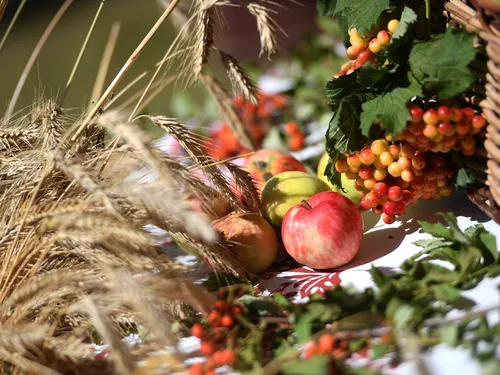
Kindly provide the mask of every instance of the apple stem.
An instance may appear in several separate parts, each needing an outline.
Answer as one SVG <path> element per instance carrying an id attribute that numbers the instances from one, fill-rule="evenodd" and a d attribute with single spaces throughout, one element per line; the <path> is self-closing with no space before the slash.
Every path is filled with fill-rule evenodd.
<path id="1" fill-rule="evenodd" d="M 301 203 L 310 210 L 314 209 L 313 208 L 306 200 L 302 200 Z"/>

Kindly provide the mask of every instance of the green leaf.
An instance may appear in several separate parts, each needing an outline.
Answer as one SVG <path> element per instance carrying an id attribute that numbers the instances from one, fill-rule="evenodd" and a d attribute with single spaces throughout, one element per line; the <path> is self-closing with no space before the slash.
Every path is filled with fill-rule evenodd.
<path id="1" fill-rule="evenodd" d="M 353 339 L 349 340 L 349 351 L 351 352 L 355 352 L 361 349 L 365 346 L 366 342 L 366 339 L 360 338 L 362 339 Z"/>
<path id="2" fill-rule="evenodd" d="M 412 41 L 416 23 L 417 23 L 417 15 L 410 7 L 405 7 L 403 10 L 398 27 L 393 35 L 389 44 L 384 54 L 384 59 L 387 58 L 390 62 L 395 63 L 406 60 L 411 50 L 412 45 Z"/>
<path id="3" fill-rule="evenodd" d="M 349 369 L 351 374 L 356 375 L 383 375 L 380 371 L 373 369 L 361 367 L 356 367 L 358 368 L 351 368 Z"/>
<path id="4" fill-rule="evenodd" d="M 390 83 L 391 79 L 388 69 L 376 68 L 371 64 L 364 64 L 360 69 L 356 70 L 356 80 L 359 85 L 366 89 L 378 89 L 379 84 L 380 85 L 385 87 Z M 348 75 L 351 76 L 352 74 Z"/>
<path id="5" fill-rule="evenodd" d="M 395 351 L 394 345 L 391 343 L 381 343 L 377 344 L 371 344 L 372 353 L 373 359 L 378 359 L 383 357 L 386 355 Z"/>
<path id="6" fill-rule="evenodd" d="M 445 219 L 449 226 L 454 239 L 456 241 L 460 243 L 465 245 L 469 245 L 470 243 L 469 239 L 460 228 L 459 228 L 457 219 L 454 214 L 442 212 L 437 214 L 441 216 Z"/>
<path id="7" fill-rule="evenodd" d="M 487 274 L 486 273 L 486 277 L 493 278 L 500 276 L 500 265 L 496 265 L 492 267 L 491 267 Z"/>
<path id="8" fill-rule="evenodd" d="M 312 333 L 312 322 L 313 322 L 315 318 L 312 314 L 306 314 L 308 313 L 300 315 L 300 316 L 295 326 L 295 330 L 297 337 L 297 341 L 299 342 L 303 342 L 309 339 Z"/>
<path id="9" fill-rule="evenodd" d="M 456 288 L 448 284 L 441 284 L 433 286 L 434 295 L 436 299 L 442 301 L 452 303 L 460 299 L 461 298 L 460 291 Z"/>
<path id="10" fill-rule="evenodd" d="M 337 329 L 341 331 L 352 330 L 366 329 L 371 328 L 381 323 L 383 319 L 383 317 L 376 313 L 369 311 L 364 311 L 355 313 L 340 320 L 336 322 Z"/>
<path id="11" fill-rule="evenodd" d="M 363 135 L 368 136 L 372 125 L 380 122 L 388 134 L 397 134 L 406 128 L 407 122 L 410 118 L 406 104 L 412 97 L 421 95 L 421 88 L 418 86 L 411 86 L 406 88 L 396 88 L 391 91 L 377 97 L 373 99 L 363 103 L 361 117 L 361 130 Z"/>
<path id="12" fill-rule="evenodd" d="M 496 359 L 491 359 L 482 363 L 481 375 L 498 375 L 500 372 L 500 360 Z"/>
<path id="13" fill-rule="evenodd" d="M 266 313 L 278 313 L 282 312 L 282 307 L 275 301 L 269 298 L 253 297 L 255 296 L 245 295 L 237 300 L 242 303 L 249 309 L 250 313 L 258 315 L 262 315 Z"/>
<path id="14" fill-rule="evenodd" d="M 433 238 L 431 239 L 427 239 L 414 241 L 413 244 L 417 246 L 421 247 L 424 249 L 421 251 L 426 251 L 428 252 L 432 250 L 437 249 L 444 248 L 452 245 L 454 243 L 451 241 L 446 241 L 442 239 L 437 239 Z"/>
<path id="15" fill-rule="evenodd" d="M 475 78 L 471 71 L 469 70 L 468 65 L 475 57 L 476 51 L 473 45 L 474 35 L 464 30 L 460 29 L 448 28 L 444 34 L 441 34 L 433 40 L 424 42 L 416 42 L 413 47 L 409 59 L 410 68 L 412 76 L 420 83 L 424 90 L 424 94 L 435 95 L 441 100 L 453 97 L 466 91 L 472 84 Z"/>
<path id="16" fill-rule="evenodd" d="M 461 254 L 449 247 L 440 247 L 442 248 L 437 248 L 431 251 L 426 259 L 427 260 L 441 260 L 450 262 L 453 266 L 457 266 L 459 263 L 459 257 L 460 255 Z"/>
<path id="17" fill-rule="evenodd" d="M 393 319 L 396 312 L 403 304 L 404 306 L 404 301 L 396 297 L 392 297 L 389 301 L 387 305 L 386 310 L 385 312 L 388 318 Z"/>
<path id="18" fill-rule="evenodd" d="M 476 266 L 479 262 L 482 256 L 481 251 L 475 247 L 467 247 L 460 250 L 459 256 L 459 264 L 462 275 L 466 275 L 469 270 L 474 270 Z"/>
<path id="19" fill-rule="evenodd" d="M 342 99 L 343 99 L 361 92 L 364 90 L 364 87 L 359 84 L 357 77 L 359 73 L 357 69 L 356 71 L 351 74 L 339 77 L 327 82 L 325 89 L 326 94 L 329 99 L 332 103 L 334 108 L 338 108 Z"/>
<path id="20" fill-rule="evenodd" d="M 340 152 L 334 150 L 329 153 L 329 154 L 331 162 L 327 164 L 327 166 L 325 170 L 325 174 L 331 183 L 340 188 L 342 188 L 342 178 L 341 173 L 337 172 L 337 171 L 334 166 L 334 164 L 339 158 L 341 154 Z"/>
<path id="21" fill-rule="evenodd" d="M 290 308 L 294 306 L 292 302 L 287 298 L 280 293 L 274 293 L 273 296 L 274 300 L 281 305 L 286 308 Z"/>
<path id="22" fill-rule="evenodd" d="M 335 10 L 337 0 L 317 0 L 316 3 L 317 10 L 320 16 L 326 16 L 333 15 Z"/>
<path id="23" fill-rule="evenodd" d="M 392 279 L 379 270 L 379 269 L 372 265 L 371 269 L 369 271 L 375 284 L 378 288 L 381 288 L 392 281 Z"/>
<path id="24" fill-rule="evenodd" d="M 484 246 L 491 254 L 492 255 L 494 260 L 496 261 L 499 259 L 499 255 L 496 243 L 496 237 L 491 234 L 487 232 L 483 232 L 479 234 L 479 238 L 481 242 Z"/>
<path id="25" fill-rule="evenodd" d="M 458 341 L 459 330 L 458 325 L 446 325 L 448 326 L 441 327 L 439 330 L 439 334 L 442 341 L 452 347 L 454 347 L 457 345 Z"/>
<path id="26" fill-rule="evenodd" d="M 283 373 L 287 375 L 326 375 L 329 373 L 329 368 L 330 358 L 324 354 L 319 356 L 315 356 L 310 359 L 306 360 L 300 360 L 289 363 L 283 366 L 282 369 Z"/>
<path id="27" fill-rule="evenodd" d="M 394 326 L 399 329 L 407 328 L 410 323 L 422 319 L 419 310 L 415 307 L 411 305 L 407 304 L 403 304 L 397 308 L 394 314 Z"/>
<path id="28" fill-rule="evenodd" d="M 383 11 L 389 8 L 390 4 L 390 0 L 351 1 L 353 0 L 337 0 L 335 10 L 335 15 L 339 15 L 345 18 L 349 29 L 356 28 L 360 32 L 362 32 L 370 29 L 373 24 L 377 23 L 378 20 Z"/>
<path id="29" fill-rule="evenodd" d="M 335 113 L 330 123 L 326 136 L 326 149 L 331 157 L 334 152 L 343 153 L 351 153 L 361 150 L 364 144 L 361 134 L 358 127 L 359 121 L 359 103 L 342 100 L 342 101 L 338 109 Z"/>
<path id="30" fill-rule="evenodd" d="M 419 224 L 425 232 L 433 236 L 453 240 L 453 236 L 450 230 L 440 223 L 431 223 L 424 221 L 418 221 Z"/>

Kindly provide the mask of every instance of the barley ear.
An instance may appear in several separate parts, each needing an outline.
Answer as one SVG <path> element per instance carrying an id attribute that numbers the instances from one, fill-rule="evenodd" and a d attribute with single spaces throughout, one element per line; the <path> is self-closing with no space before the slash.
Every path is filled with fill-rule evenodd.
<path id="1" fill-rule="evenodd" d="M 246 99 L 256 105 L 258 101 L 257 96 L 257 88 L 253 80 L 239 64 L 235 58 L 228 54 L 220 50 L 219 51 L 220 57 L 230 79 L 234 91 L 241 92 Z"/>
<path id="2" fill-rule="evenodd" d="M 241 118 L 233 105 L 231 97 L 221 84 L 212 76 L 205 74 L 201 76 L 201 80 L 216 102 L 218 106 L 221 117 L 237 138 L 239 143 L 245 148 L 253 151 L 255 149 L 247 130 Z"/>

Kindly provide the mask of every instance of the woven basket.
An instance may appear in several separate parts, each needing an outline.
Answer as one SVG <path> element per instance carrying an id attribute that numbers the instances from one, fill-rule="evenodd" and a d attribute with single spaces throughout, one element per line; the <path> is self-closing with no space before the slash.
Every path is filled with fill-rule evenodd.
<path id="1" fill-rule="evenodd" d="M 484 135 L 484 149 L 478 150 L 478 156 L 485 158 L 483 168 L 478 168 L 476 176 L 481 183 L 468 188 L 467 193 L 472 202 L 496 222 L 500 224 L 500 30 L 494 26 L 497 21 L 494 15 L 485 14 L 475 1 L 468 1 L 452 0 L 444 4 L 445 10 L 444 14 L 450 22 L 464 25 L 467 30 L 479 32 L 476 44 L 486 46 L 486 54 L 484 58 L 487 62 L 486 81 L 484 85 L 475 85 L 471 98 L 472 104 L 479 104 L 489 124 Z"/>

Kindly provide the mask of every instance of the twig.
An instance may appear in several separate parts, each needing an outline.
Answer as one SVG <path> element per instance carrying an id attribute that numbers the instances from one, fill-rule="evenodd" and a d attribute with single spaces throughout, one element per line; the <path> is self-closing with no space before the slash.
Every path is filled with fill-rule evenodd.
<path id="1" fill-rule="evenodd" d="M 5 10 L 8 4 L 8 0 L 0 0 L 0 22 L 3 17 Z"/>
<path id="2" fill-rule="evenodd" d="M 187 28 L 190 24 L 191 18 L 188 21 L 180 31 L 175 39 L 171 45 L 158 65 L 156 70 L 153 75 L 140 98 L 139 99 L 135 107 L 130 115 L 129 120 L 130 122 L 137 112 L 138 112 L 142 102 L 144 99 L 147 93 L 150 89 L 153 83 L 160 71 L 163 66 L 167 60 L 169 55 L 170 55 L 173 48 L 176 44 L 178 40 L 183 34 Z"/>
<path id="3" fill-rule="evenodd" d="M 92 35 L 106 0 L 102 0 L 96 12 L 95 16 L 91 25 L 89 29 L 74 66 L 62 95 L 59 103 L 59 107 L 62 107 L 77 70 L 80 64 L 87 47 Z"/>
<path id="4" fill-rule="evenodd" d="M 500 309 L 500 305 L 496 304 L 498 305 L 493 305 L 479 310 L 468 312 L 459 316 L 452 318 L 445 319 L 439 318 L 433 318 L 425 320 L 424 323 L 425 326 L 431 328 L 436 328 L 445 326 L 449 325 L 465 320 L 474 319 L 482 317 L 488 313 L 492 311 Z"/>
<path id="5" fill-rule="evenodd" d="M 187 167 L 187 170 L 194 171 L 199 169 L 203 169 L 205 168 L 222 164 L 236 160 L 253 155 L 254 153 L 255 155 L 255 151 L 253 151 L 246 154 L 239 155 L 225 159 L 212 162 L 208 164 L 198 164 L 191 166 Z"/>
<path id="6" fill-rule="evenodd" d="M 119 35 L 120 27 L 120 22 L 115 22 L 112 26 L 108 39 L 100 64 L 98 72 L 92 92 L 90 101 L 90 105 L 98 100 L 102 93 L 104 86 L 106 77 L 108 72 L 112 57 L 117 41 Z"/>
<path id="7" fill-rule="evenodd" d="M 74 142 L 84 130 L 91 122 L 94 117 L 121 81 L 126 72 L 128 71 L 143 51 L 147 44 L 163 23 L 171 13 L 180 0 L 173 0 L 148 33 L 143 39 L 125 63 L 124 65 L 115 78 L 108 87 L 106 91 L 85 118 L 75 134 L 71 137 L 71 142 Z"/>
<path id="8" fill-rule="evenodd" d="M 56 26 L 66 11 L 73 2 L 75 0 L 66 0 L 51 21 L 42 35 L 38 43 L 35 47 L 22 73 L 8 107 L 5 115 L 4 122 L 8 123 L 13 112 L 20 95 L 28 76 L 38 57 L 43 47 Z"/>
<path id="9" fill-rule="evenodd" d="M 0 51 L 1 51 L 13 27 L 21 13 L 27 1 L 28 0 L 22 0 L 17 9 L 15 14 L 8 27 L 0 43 Z"/>

